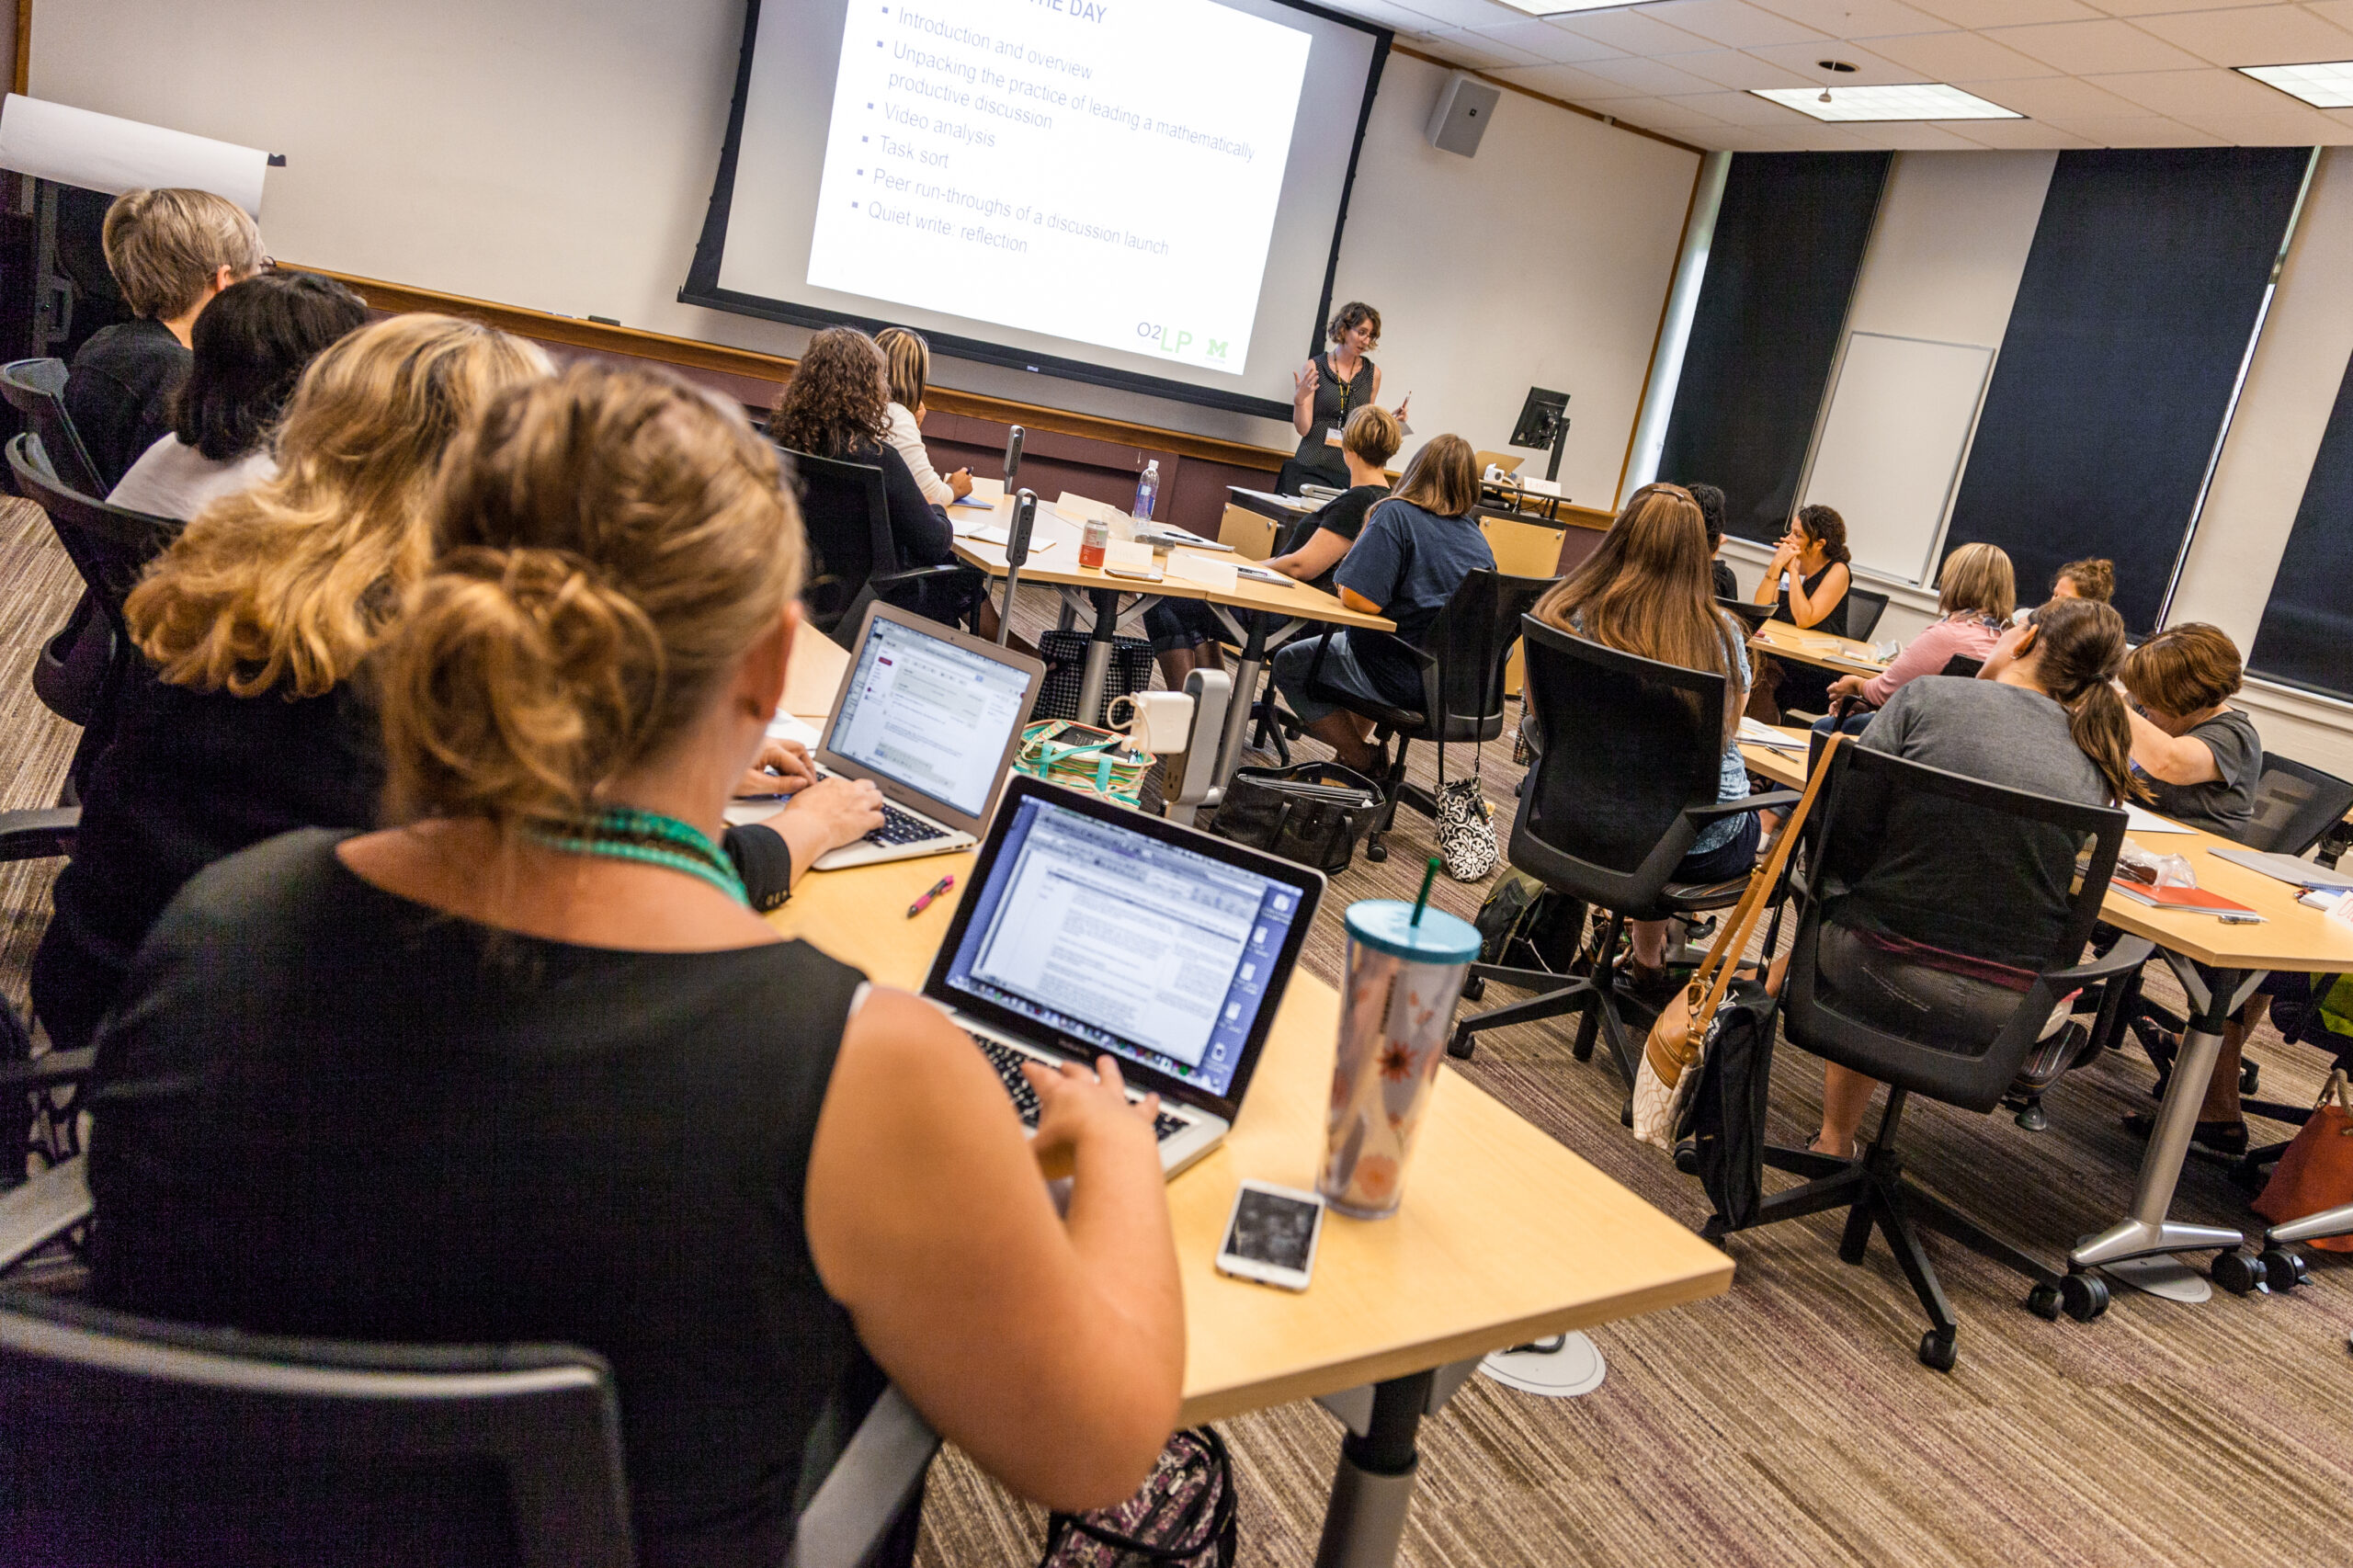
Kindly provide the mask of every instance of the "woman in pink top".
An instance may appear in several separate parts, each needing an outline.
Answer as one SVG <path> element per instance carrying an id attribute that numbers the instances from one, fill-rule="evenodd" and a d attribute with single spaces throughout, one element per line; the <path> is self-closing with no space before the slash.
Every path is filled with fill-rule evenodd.
<path id="1" fill-rule="evenodd" d="M 1938 608 L 1942 616 L 1906 645 L 1883 673 L 1872 677 L 1847 675 L 1830 685 L 1831 699 L 1855 698 L 1873 711 L 1883 705 L 1896 689 L 1919 676 L 1939 675 L 1952 657 L 1959 655 L 1982 664 L 1987 658 L 2015 609 L 2015 578 L 2011 561 L 2000 548 L 1984 542 L 1962 545 L 1948 556 L 1941 574 Z M 1847 719 L 1849 732 L 1859 732 L 1869 717 L 1868 711 Z"/>

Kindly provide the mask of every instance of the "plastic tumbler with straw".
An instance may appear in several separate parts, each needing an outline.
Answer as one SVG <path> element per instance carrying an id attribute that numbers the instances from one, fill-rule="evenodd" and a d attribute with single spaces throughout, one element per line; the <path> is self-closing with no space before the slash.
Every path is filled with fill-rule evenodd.
<path id="1" fill-rule="evenodd" d="M 1390 1216 L 1402 1201 L 1404 1169 L 1446 1047 L 1467 968 L 1478 956 L 1482 940 L 1472 924 L 1427 905 L 1439 860 L 1432 857 L 1417 901 L 1363 901 L 1350 905 L 1344 919 L 1348 940 L 1335 1077 L 1327 1118 L 1327 1149 L 1316 1186 L 1330 1207 L 1348 1216 L 1368 1219 Z"/>

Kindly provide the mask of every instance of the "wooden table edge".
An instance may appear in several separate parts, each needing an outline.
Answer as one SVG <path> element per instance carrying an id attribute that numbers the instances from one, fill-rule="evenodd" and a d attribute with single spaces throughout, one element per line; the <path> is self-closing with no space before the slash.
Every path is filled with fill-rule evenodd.
<path id="1" fill-rule="evenodd" d="M 1722 1254 L 1719 1267 L 1609 1299 L 1581 1303 L 1408 1346 L 1302 1369 L 1265 1382 L 1187 1392 L 1179 1421 L 1187 1426 L 1224 1419 L 1450 1364 L 1550 1335 L 1592 1327 L 1729 1293 L 1734 1272 L 1734 1260 Z"/>

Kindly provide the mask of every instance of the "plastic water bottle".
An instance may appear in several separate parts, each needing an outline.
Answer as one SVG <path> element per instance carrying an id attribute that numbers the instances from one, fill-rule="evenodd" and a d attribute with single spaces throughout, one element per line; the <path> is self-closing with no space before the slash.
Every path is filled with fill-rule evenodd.
<path id="1" fill-rule="evenodd" d="M 1152 517 L 1159 483 L 1158 466 L 1155 460 L 1149 462 L 1140 481 L 1131 515 L 1137 521 L 1148 521 Z"/>

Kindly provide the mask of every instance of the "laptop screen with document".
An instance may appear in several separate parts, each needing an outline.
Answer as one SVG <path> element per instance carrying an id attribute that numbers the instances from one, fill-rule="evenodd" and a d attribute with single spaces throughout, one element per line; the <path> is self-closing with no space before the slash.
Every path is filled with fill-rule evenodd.
<path id="1" fill-rule="evenodd" d="M 1022 720 L 1032 677 L 1020 665 L 980 652 L 908 620 L 877 613 L 867 626 L 825 738 L 826 750 L 876 776 L 970 817 L 982 816 L 1005 764 L 1013 732 Z"/>
<path id="2" fill-rule="evenodd" d="M 1103 1051 L 1214 1101 L 1237 1099 L 1240 1070 L 1263 1037 L 1322 887 L 1316 873 L 1159 822 L 1018 779 L 1000 812 L 976 884 L 961 908 L 929 993 L 960 1006 L 983 1005 L 1060 1035 L 1066 1046 Z"/>

